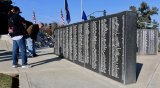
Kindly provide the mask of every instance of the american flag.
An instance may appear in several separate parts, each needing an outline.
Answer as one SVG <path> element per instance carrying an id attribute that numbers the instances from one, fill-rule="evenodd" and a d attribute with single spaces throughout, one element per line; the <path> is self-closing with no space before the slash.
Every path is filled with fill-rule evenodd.
<path id="1" fill-rule="evenodd" d="M 61 14 L 62 24 L 65 25 L 65 23 L 63 13 L 61 8 Z"/>
<path id="2" fill-rule="evenodd" d="M 36 23 L 35 11 L 33 11 L 33 15 L 32 18 L 34 23 Z"/>

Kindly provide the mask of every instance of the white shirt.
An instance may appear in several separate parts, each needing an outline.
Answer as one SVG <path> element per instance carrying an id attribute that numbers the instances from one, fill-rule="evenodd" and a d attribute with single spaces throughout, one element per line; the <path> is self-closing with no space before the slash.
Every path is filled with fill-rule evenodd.
<path id="1" fill-rule="evenodd" d="M 15 36 L 11 38 L 14 40 L 18 40 L 22 38 L 24 36 L 22 35 L 18 35 L 20 36 Z"/>

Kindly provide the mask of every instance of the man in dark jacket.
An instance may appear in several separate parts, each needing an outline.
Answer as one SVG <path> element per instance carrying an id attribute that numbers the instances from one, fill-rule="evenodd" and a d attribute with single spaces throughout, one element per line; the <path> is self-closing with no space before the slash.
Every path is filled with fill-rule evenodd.
<path id="1" fill-rule="evenodd" d="M 11 9 L 12 15 L 10 15 L 10 17 L 8 19 L 9 34 L 11 37 L 13 41 L 13 45 L 12 56 L 13 60 L 12 67 L 14 68 L 18 67 L 18 60 L 19 50 L 20 48 L 22 62 L 22 66 L 20 67 L 25 68 L 29 68 L 32 66 L 28 65 L 27 60 L 26 51 L 26 47 L 24 35 L 26 34 L 26 32 L 24 28 L 24 27 L 21 22 L 22 22 L 23 18 L 19 15 L 20 11 L 20 9 L 19 8 L 15 6 L 16 7 L 14 7 Z"/>

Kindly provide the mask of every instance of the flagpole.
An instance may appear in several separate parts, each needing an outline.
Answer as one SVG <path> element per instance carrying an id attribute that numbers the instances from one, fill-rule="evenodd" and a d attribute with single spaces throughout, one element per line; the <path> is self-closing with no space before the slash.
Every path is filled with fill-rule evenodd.
<path id="1" fill-rule="evenodd" d="M 83 6 L 83 0 L 81 0 L 81 18 L 82 18 Z M 82 22 L 82 19 L 81 20 Z"/>
<path id="2" fill-rule="evenodd" d="M 33 10 L 32 16 L 33 14 L 32 18 L 34 23 L 36 23 L 36 20 L 35 11 Z"/>
<path id="3" fill-rule="evenodd" d="M 65 25 L 63 13 L 61 8 L 61 15 L 62 25 Z"/>

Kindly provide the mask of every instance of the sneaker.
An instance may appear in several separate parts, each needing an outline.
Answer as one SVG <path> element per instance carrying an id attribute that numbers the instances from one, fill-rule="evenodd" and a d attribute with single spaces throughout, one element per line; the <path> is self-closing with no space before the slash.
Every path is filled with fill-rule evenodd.
<path id="1" fill-rule="evenodd" d="M 17 65 L 12 65 L 13 68 L 17 68 L 19 66 Z"/>
<path id="2" fill-rule="evenodd" d="M 37 57 L 38 55 L 37 54 L 33 54 L 33 57 Z"/>
<path id="3" fill-rule="evenodd" d="M 20 67 L 25 68 L 31 68 L 33 66 L 29 65 L 23 65 Z"/>

